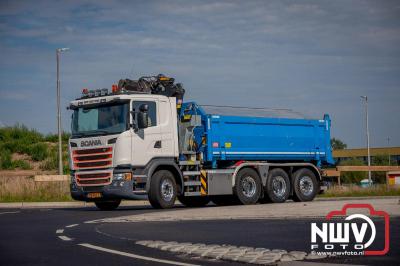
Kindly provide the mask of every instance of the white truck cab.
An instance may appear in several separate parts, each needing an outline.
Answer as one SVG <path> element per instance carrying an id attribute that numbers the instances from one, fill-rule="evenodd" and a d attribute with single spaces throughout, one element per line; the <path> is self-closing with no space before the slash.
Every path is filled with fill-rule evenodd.
<path id="1" fill-rule="evenodd" d="M 80 200 L 95 200 L 99 197 L 113 199 L 113 194 L 116 198 L 137 199 L 142 198 L 146 193 L 147 174 L 150 168 L 156 166 L 158 160 L 176 167 L 178 155 L 178 136 L 176 98 L 150 94 L 119 94 L 92 98 L 80 99 L 71 102 L 70 107 L 73 111 L 72 120 L 72 134 L 69 147 L 70 161 L 70 167 L 72 174 L 72 183 L 71 190 L 73 198 Z M 148 118 L 146 127 L 139 127 L 138 118 L 142 107 L 145 107 Z M 132 175 L 135 171 L 139 174 Z"/>

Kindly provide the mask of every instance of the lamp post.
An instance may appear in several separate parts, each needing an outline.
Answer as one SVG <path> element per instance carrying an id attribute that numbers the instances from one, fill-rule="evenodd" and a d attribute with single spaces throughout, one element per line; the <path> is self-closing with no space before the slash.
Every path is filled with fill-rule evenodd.
<path id="1" fill-rule="evenodd" d="M 365 100 L 365 104 L 366 120 L 366 130 L 367 144 L 368 162 L 368 166 L 371 166 L 370 153 L 370 148 L 369 131 L 369 127 L 368 110 L 368 97 L 366 96 L 361 96 L 361 98 Z M 371 172 L 369 169 L 368 173 L 368 177 L 369 183 L 370 186 L 372 183 Z"/>
<path id="2" fill-rule="evenodd" d="M 59 176 L 63 174 L 62 153 L 62 138 L 61 133 L 62 135 L 61 122 L 61 118 L 60 99 L 60 94 L 61 96 L 60 87 L 60 80 L 59 76 L 60 72 L 59 64 L 60 60 L 60 56 L 61 52 L 63 52 L 69 50 L 69 48 L 59 48 L 57 49 L 56 50 L 57 72 L 57 110 L 58 130 L 58 143 L 59 171 Z"/>
<path id="3" fill-rule="evenodd" d="M 389 150 L 388 154 L 389 152 L 388 157 L 389 161 L 388 162 L 389 167 L 391 165 L 391 161 L 390 148 L 390 139 L 391 138 L 387 137 L 388 147 L 388 152 Z"/>

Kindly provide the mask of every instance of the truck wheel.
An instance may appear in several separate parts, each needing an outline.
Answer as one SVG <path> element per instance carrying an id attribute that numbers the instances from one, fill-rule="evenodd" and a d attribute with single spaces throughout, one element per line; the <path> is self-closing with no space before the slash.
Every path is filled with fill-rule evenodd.
<path id="1" fill-rule="evenodd" d="M 110 201 L 96 201 L 95 203 L 96 207 L 103 211 L 113 210 L 119 207 L 121 200 L 114 200 Z"/>
<path id="2" fill-rule="evenodd" d="M 237 197 L 236 197 L 232 195 L 222 195 L 218 196 L 213 196 L 211 200 L 212 200 L 212 202 L 218 206 L 227 206 L 236 205 L 240 203 Z"/>
<path id="3" fill-rule="evenodd" d="M 281 203 L 285 202 L 288 198 L 290 193 L 290 181 L 288 175 L 283 169 L 279 168 L 275 168 L 270 171 L 269 172 L 267 180 L 266 189 L 266 196 L 270 202 L 277 203 Z"/>
<path id="4" fill-rule="evenodd" d="M 293 176 L 293 185 L 294 187 L 293 200 L 298 202 L 307 201 L 312 201 L 315 197 L 316 195 L 319 191 L 319 185 L 317 179 L 315 175 L 312 170 L 305 168 L 303 168 L 296 171 Z"/>
<path id="5" fill-rule="evenodd" d="M 203 196 L 191 196 L 193 197 L 178 196 L 178 199 L 184 206 L 189 207 L 202 207 L 208 204 L 210 201 L 209 197 Z"/>
<path id="6" fill-rule="evenodd" d="M 239 171 L 236 178 L 235 185 L 234 190 L 233 188 L 234 193 L 243 205 L 256 204 L 260 197 L 262 187 L 259 175 L 255 170 L 248 168 Z"/>
<path id="7" fill-rule="evenodd" d="M 164 170 L 160 170 L 153 175 L 151 179 L 150 190 L 148 194 L 149 201 L 154 208 L 161 208 L 161 209 L 173 207 L 176 199 L 177 193 L 177 188 L 175 180 L 173 175 L 170 171 Z"/>

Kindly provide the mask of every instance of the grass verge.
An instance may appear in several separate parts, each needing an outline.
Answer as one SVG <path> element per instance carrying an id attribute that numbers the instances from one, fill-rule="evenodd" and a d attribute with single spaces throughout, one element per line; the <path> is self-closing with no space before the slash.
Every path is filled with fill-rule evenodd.
<path id="1" fill-rule="evenodd" d="M 72 201 L 69 190 L 69 182 L 35 182 L 33 177 L 0 177 L 0 202 L 49 202 Z"/>
<path id="2" fill-rule="evenodd" d="M 338 186 L 334 186 L 330 188 L 324 193 L 319 195 L 319 197 L 327 198 L 332 197 L 354 197 L 377 196 L 400 196 L 400 187 L 393 187 L 387 188 L 387 185 L 374 185 L 370 187 L 365 188 L 355 185 Z"/>

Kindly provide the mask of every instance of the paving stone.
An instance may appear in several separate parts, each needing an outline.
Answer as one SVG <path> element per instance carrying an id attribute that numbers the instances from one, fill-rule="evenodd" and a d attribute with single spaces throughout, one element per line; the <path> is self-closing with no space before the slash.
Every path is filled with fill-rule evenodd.
<path id="1" fill-rule="evenodd" d="M 298 251 L 292 251 L 287 254 L 294 256 L 297 260 L 303 260 L 307 254 L 306 252 Z"/>
<path id="2" fill-rule="evenodd" d="M 229 252 L 225 254 L 220 258 L 226 260 L 236 261 L 238 257 L 242 256 L 245 253 L 243 252 Z"/>
<path id="3" fill-rule="evenodd" d="M 149 244 L 155 242 L 151 240 L 140 240 L 142 241 L 137 241 L 136 244 L 141 245 L 147 246 Z"/>
<path id="4" fill-rule="evenodd" d="M 187 245 L 180 245 L 173 247 L 169 249 L 169 251 L 174 252 L 183 252 L 182 250 L 187 247 L 189 246 Z"/>
<path id="5" fill-rule="evenodd" d="M 295 256 L 288 254 L 283 254 L 280 259 L 281 262 L 288 262 L 292 261 L 297 260 Z"/>
<path id="6" fill-rule="evenodd" d="M 256 248 L 253 250 L 257 251 L 261 251 L 265 252 L 266 251 L 270 251 L 270 249 L 264 248 Z"/>
<path id="7" fill-rule="evenodd" d="M 304 258 L 307 260 L 311 260 L 322 259 L 328 257 L 325 255 L 320 255 L 311 253 L 309 254 Z"/>
<path id="8" fill-rule="evenodd" d="M 282 255 L 282 254 L 286 254 L 288 252 L 286 250 L 278 249 L 272 249 L 271 252 L 276 253 L 278 253 Z"/>
<path id="9" fill-rule="evenodd" d="M 178 247 L 182 247 L 182 245 L 176 244 L 174 245 L 170 245 L 161 247 L 161 250 L 171 251 L 173 249 Z"/>
<path id="10" fill-rule="evenodd" d="M 242 262 L 248 263 L 252 262 L 255 258 L 257 256 L 239 256 L 237 259 L 237 261 Z"/>
<path id="11" fill-rule="evenodd" d="M 212 250 L 211 248 L 205 247 L 201 247 L 195 250 L 190 253 L 192 255 L 202 256 L 203 254 Z"/>
<path id="12" fill-rule="evenodd" d="M 258 264 L 271 264 L 276 262 L 280 259 L 280 255 L 278 254 L 273 254 L 269 255 L 265 255 L 259 258 L 258 258 L 254 261 L 251 263 Z"/>

